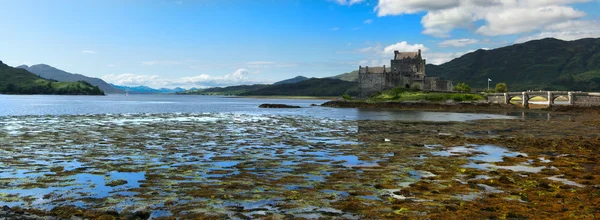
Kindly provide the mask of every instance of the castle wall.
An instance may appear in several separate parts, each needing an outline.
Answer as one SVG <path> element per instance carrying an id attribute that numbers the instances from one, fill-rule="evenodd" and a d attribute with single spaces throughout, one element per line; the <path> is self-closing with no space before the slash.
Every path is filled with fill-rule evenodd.
<path id="1" fill-rule="evenodd" d="M 370 73 L 359 73 L 360 94 L 361 98 L 367 98 L 369 97 L 373 94 L 384 89 L 385 83 L 385 81 L 384 74 Z"/>

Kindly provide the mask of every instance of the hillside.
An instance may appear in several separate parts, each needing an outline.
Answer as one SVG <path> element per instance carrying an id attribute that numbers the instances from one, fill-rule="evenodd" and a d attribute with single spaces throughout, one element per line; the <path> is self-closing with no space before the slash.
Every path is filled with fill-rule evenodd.
<path id="1" fill-rule="evenodd" d="M 492 50 L 478 50 L 438 66 L 434 65 L 427 65 L 426 70 L 428 76 L 437 76 L 457 82 L 467 82 L 471 87 L 482 88 L 487 87 L 487 78 L 493 79 L 491 86 L 498 82 L 506 82 L 512 91 L 529 90 L 567 90 L 600 91 L 600 38 L 594 39 L 590 38 L 573 41 L 564 41 L 550 38 L 513 45 Z"/>
<path id="2" fill-rule="evenodd" d="M 18 68 L 24 69 L 41 77 L 46 79 L 50 79 L 55 80 L 61 82 L 69 82 L 86 81 L 92 85 L 97 86 L 106 93 L 124 93 L 124 91 L 116 88 L 110 85 L 101 79 L 97 78 L 89 77 L 79 74 L 75 74 L 64 71 L 45 64 L 40 64 L 31 66 L 24 65 L 16 67 Z"/>
<path id="3" fill-rule="evenodd" d="M 309 79 L 309 78 L 302 76 L 299 76 L 292 78 L 273 83 L 273 85 L 290 84 L 299 82 L 304 81 Z"/>
<path id="4" fill-rule="evenodd" d="M 291 84 L 273 85 L 253 91 L 243 93 L 240 95 L 247 95 L 268 96 L 272 95 L 291 96 L 339 96 L 344 94 L 348 94 L 352 96 L 358 95 L 358 84 L 354 82 L 350 82 L 336 79 L 322 78 L 312 78 L 307 80 Z"/>
<path id="5" fill-rule="evenodd" d="M 240 95 L 240 94 L 268 87 L 271 85 L 260 84 L 256 84 L 254 85 L 242 85 L 236 86 L 220 87 L 216 87 L 204 89 L 193 90 L 191 89 L 187 91 L 178 93 L 179 94 L 183 94 L 206 95 Z"/>
<path id="6" fill-rule="evenodd" d="M 356 70 L 351 72 L 350 72 L 330 77 L 330 78 L 335 79 L 336 79 L 353 82 L 358 81 L 358 70 Z"/>
<path id="7" fill-rule="evenodd" d="M 40 77 L 23 69 L 10 67 L 0 61 L 0 87 L 0 93 L 7 94 L 50 94 L 73 95 L 104 95 L 104 92 L 97 87 L 90 84 L 84 81 L 74 82 L 57 82 L 52 80 L 48 80 Z"/>

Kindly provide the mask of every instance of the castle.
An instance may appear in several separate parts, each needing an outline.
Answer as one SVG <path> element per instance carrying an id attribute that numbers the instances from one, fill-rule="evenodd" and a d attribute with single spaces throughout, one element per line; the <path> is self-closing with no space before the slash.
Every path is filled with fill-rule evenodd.
<path id="1" fill-rule="evenodd" d="M 452 81 L 442 80 L 436 77 L 427 77 L 425 73 L 425 65 L 426 61 L 421 56 L 421 49 L 417 52 L 404 52 L 394 51 L 394 58 L 391 62 L 391 67 L 367 67 L 359 66 L 359 78 L 360 98 L 367 98 L 376 92 L 401 86 L 408 88 L 418 89 L 426 91 L 444 91 L 451 92 L 453 87 Z"/>

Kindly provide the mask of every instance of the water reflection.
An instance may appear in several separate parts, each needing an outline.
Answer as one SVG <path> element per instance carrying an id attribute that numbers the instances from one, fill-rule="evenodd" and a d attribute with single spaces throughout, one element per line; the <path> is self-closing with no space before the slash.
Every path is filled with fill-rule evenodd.
<path id="1" fill-rule="evenodd" d="M 510 115 L 489 114 L 481 113 L 465 113 L 443 112 L 410 111 L 402 110 L 395 111 L 389 110 L 357 109 L 357 119 L 362 120 L 390 120 L 413 121 L 435 121 L 439 122 L 446 121 L 466 121 L 470 120 L 493 119 L 513 119 L 517 118 Z"/>

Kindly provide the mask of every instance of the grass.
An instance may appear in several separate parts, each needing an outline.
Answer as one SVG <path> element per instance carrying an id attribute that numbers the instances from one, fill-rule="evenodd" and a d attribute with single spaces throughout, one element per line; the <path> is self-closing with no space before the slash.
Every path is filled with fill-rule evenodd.
<path id="1" fill-rule="evenodd" d="M 419 91 L 407 90 L 403 88 L 396 88 L 389 90 L 376 94 L 369 99 L 371 101 L 422 101 L 439 102 L 443 102 L 449 100 L 458 101 L 456 102 L 464 101 L 468 101 L 487 100 L 484 96 L 479 94 L 461 93 L 447 93 L 431 92 Z"/>

